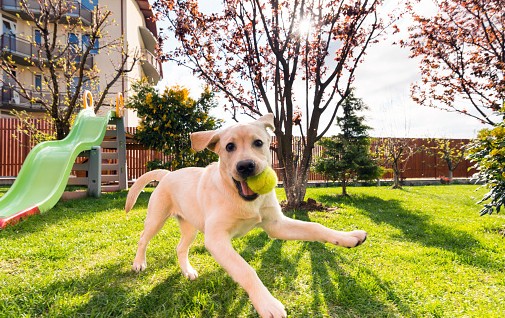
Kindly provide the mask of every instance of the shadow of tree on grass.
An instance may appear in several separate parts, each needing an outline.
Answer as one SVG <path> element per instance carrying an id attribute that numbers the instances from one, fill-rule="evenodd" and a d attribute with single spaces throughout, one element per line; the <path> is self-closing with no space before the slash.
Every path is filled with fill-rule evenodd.
<path id="1" fill-rule="evenodd" d="M 347 316 L 358 317 L 378 317 L 397 316 L 399 312 L 403 316 L 410 317 L 415 316 L 407 305 L 403 303 L 400 296 L 396 293 L 390 284 L 382 280 L 368 268 L 360 266 L 355 274 L 350 273 L 342 267 L 342 264 L 349 265 L 349 261 L 342 257 L 338 257 L 339 253 L 329 253 L 324 245 L 320 243 L 306 243 L 310 252 L 310 256 L 312 268 L 312 287 L 314 298 L 311 306 L 312 312 L 315 317 L 323 317 L 317 314 L 321 311 L 321 307 L 328 309 L 330 317 L 337 317 Z M 359 279 L 366 277 L 367 281 L 372 280 L 376 290 L 372 291 Z M 387 302 L 379 298 L 379 294 L 387 294 Z M 331 278 L 336 276 L 336 280 Z"/>
<path id="2" fill-rule="evenodd" d="M 429 247 L 433 247 L 452 252 L 458 255 L 460 260 L 469 265 L 481 268 L 487 270 L 491 268 L 501 268 L 502 264 L 497 263 L 493 260 L 485 253 L 485 249 L 477 239 L 469 233 L 444 225 L 437 223 L 436 219 L 422 211 L 406 209 L 399 200 L 384 200 L 375 196 L 361 195 L 356 195 L 349 198 L 345 198 L 328 195 L 323 195 L 319 199 L 326 204 L 333 205 L 344 203 L 347 205 L 352 206 L 362 211 L 363 215 L 368 217 L 377 224 L 387 224 L 401 231 L 401 235 L 394 236 L 393 238 L 399 240 L 404 240 L 420 244 Z"/>
<path id="3" fill-rule="evenodd" d="M 17 224 L 8 227 L 0 232 L 0 235 L 5 234 L 7 238 L 10 232 L 15 232 L 15 236 L 11 237 L 15 239 L 19 237 L 46 231 L 46 228 L 53 225 L 62 224 L 68 221 L 81 220 L 89 220 L 91 224 L 94 217 L 99 214 L 108 212 L 112 209 L 116 209 L 120 211 L 124 214 L 124 206 L 126 198 L 126 190 L 119 192 L 102 193 L 100 198 L 85 197 L 85 198 L 58 202 L 54 207 L 47 211 L 37 215 L 31 216 Z M 139 196 L 136 206 L 143 206 L 147 207 L 147 202 L 151 194 L 143 192 Z"/>
<path id="4" fill-rule="evenodd" d="M 182 276 L 177 266 L 171 262 L 163 264 L 164 258 L 158 258 L 157 263 L 152 262 L 147 271 L 137 275 L 127 270 L 129 263 L 105 263 L 95 270 L 87 270 L 84 274 L 71 278 L 66 277 L 38 289 L 16 294 L 13 301 L 20 304 L 25 313 L 37 316 L 50 314 L 52 309 L 59 308 L 57 302 L 65 298 L 84 298 L 82 303 L 69 307 L 58 314 L 66 316 L 151 317 L 257 317 L 246 293 L 219 267 L 209 271 L 201 271 L 198 280 L 191 282 Z M 242 237 L 239 251 L 246 261 L 254 264 L 259 276 L 275 297 L 281 297 L 280 293 L 306 303 L 292 304 L 283 300 L 291 317 L 323 317 L 325 312 L 332 317 L 342 316 L 363 317 L 392 316 L 397 315 L 414 316 L 389 284 L 367 268 L 359 267 L 358 274 L 349 272 L 346 267 L 353 266 L 352 261 L 340 256 L 339 250 L 320 243 L 298 243 L 294 245 L 278 240 L 270 240 L 264 232 L 257 231 Z M 417 214 L 411 216 L 409 211 L 401 210 L 398 202 L 378 201 L 374 203 L 385 204 L 387 212 L 368 211 L 363 207 L 363 212 L 376 222 L 387 222 L 405 231 L 408 239 L 434 245 L 439 244 L 423 234 L 431 224 Z M 58 209 L 47 221 L 55 224 L 69 218 L 91 218 L 96 211 L 88 211 L 85 206 L 79 207 L 79 212 L 69 215 Z M 120 194 L 115 201 L 106 200 L 98 202 L 96 206 L 101 211 L 123 207 L 124 201 Z M 290 295 L 297 293 L 290 286 L 295 285 L 302 274 L 309 283 L 310 295 Z M 359 280 L 362 274 L 373 280 L 380 290 L 388 296 L 386 302 Z M 311 221 L 308 213 L 294 210 L 290 216 L 300 220 Z M 145 292 L 134 290 L 148 288 L 149 277 L 159 279 L 159 275 L 165 275 L 153 288 Z M 466 244 L 473 242 L 462 234 L 457 234 L 454 240 L 462 239 L 466 241 L 456 247 L 463 252 Z M 20 232 L 39 233 L 36 224 L 29 224 Z M 394 210 L 412 224 L 407 227 L 404 222 L 394 220 Z M 301 262 L 308 260 L 311 273 L 301 273 Z M 33 306 L 21 302 L 30 299 L 44 299 Z M 191 249 L 191 253 L 207 253 L 203 247 Z M 146 204 L 149 195 L 141 195 L 140 204 Z M 419 227 L 413 235 L 409 228 L 413 226 Z M 175 258 L 175 251 L 171 250 L 166 252 L 171 254 L 170 259 Z M 64 203 L 62 207 L 72 208 L 72 204 Z M 435 232 L 444 232 L 444 228 L 435 228 Z M 296 245 L 297 251 L 286 250 Z M 355 206 L 366 205 L 358 200 Z M 362 200 L 379 200 L 371 197 Z M 159 268 L 169 267 L 168 271 Z"/>

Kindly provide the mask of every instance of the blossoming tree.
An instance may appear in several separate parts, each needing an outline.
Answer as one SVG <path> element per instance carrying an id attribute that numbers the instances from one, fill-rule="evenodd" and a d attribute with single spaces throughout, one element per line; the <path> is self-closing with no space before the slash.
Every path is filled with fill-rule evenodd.
<path id="1" fill-rule="evenodd" d="M 349 94 L 356 70 L 370 44 L 376 41 L 384 26 L 376 12 L 382 0 L 347 1 L 329 0 L 293 0 L 289 1 L 269 0 L 225 0 L 221 9 L 213 13 L 204 13 L 199 7 L 197 0 L 155 0 L 153 8 L 170 22 L 172 32 L 178 41 L 178 46 L 166 55 L 166 59 L 186 66 L 226 97 L 229 103 L 226 107 L 233 115 L 246 114 L 254 117 L 267 113 L 273 113 L 275 118 L 276 151 L 279 159 L 282 178 L 288 201 L 291 206 L 298 206 L 304 199 L 308 174 L 312 158 L 312 149 L 317 141 L 321 139 L 331 126 L 342 103 Z M 302 137 L 302 146 L 299 155 L 293 144 L 293 133 L 298 130 Z"/>
<path id="2" fill-rule="evenodd" d="M 500 109 L 505 96 L 505 4 L 503 0 L 434 0 L 438 8 L 436 13 L 433 17 L 415 13 L 415 6 L 409 6 L 415 22 L 410 29 L 410 38 L 402 44 L 410 48 L 412 57 L 420 57 L 421 80 L 412 86 L 412 95 L 415 101 L 421 104 L 456 112 L 474 117 L 484 123 L 494 125 L 498 119 L 493 114 Z M 411 1 L 414 5 L 418 0 Z"/>

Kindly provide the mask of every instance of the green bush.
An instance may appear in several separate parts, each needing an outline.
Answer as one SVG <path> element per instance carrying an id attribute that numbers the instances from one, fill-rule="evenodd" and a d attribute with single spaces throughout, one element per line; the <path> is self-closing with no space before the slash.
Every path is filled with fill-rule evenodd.
<path id="1" fill-rule="evenodd" d="M 152 163 L 151 167 L 175 169 L 191 166 L 203 167 L 217 160 L 217 156 L 210 151 L 194 152 L 191 148 L 190 133 L 200 131 L 217 129 L 222 125 L 220 120 L 208 114 L 217 104 L 212 91 L 207 87 L 197 100 L 190 97 L 188 89 L 177 86 L 167 88 L 161 93 L 145 80 L 141 80 L 133 85 L 134 94 L 130 99 L 127 107 L 135 109 L 141 120 L 135 135 L 135 139 L 145 146 L 162 152 L 171 157 L 170 162 Z"/>
<path id="2" fill-rule="evenodd" d="M 472 142 L 469 146 L 469 153 L 468 158 L 477 164 L 475 166 L 478 172 L 476 174 L 477 181 L 485 184 L 490 190 L 478 203 L 485 203 L 481 211 L 481 215 L 492 214 L 495 210 L 498 214 L 505 203 L 505 121 L 491 129 L 484 129 L 479 132 L 477 139 Z"/>

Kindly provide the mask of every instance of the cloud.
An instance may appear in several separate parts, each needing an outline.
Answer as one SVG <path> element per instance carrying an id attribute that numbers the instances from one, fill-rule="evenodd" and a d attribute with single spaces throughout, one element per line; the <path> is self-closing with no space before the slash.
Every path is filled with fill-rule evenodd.
<path id="1" fill-rule="evenodd" d="M 374 128 L 373 135 L 378 136 L 413 137 L 474 138 L 479 130 L 486 127 L 477 120 L 467 116 L 419 105 L 410 98 L 410 85 L 420 79 L 418 61 L 410 58 L 408 50 L 392 43 L 392 38 L 370 47 L 363 63 L 357 68 L 355 84 L 356 96 L 363 99 L 365 103 L 369 106 L 369 110 L 365 113 L 368 125 Z"/>

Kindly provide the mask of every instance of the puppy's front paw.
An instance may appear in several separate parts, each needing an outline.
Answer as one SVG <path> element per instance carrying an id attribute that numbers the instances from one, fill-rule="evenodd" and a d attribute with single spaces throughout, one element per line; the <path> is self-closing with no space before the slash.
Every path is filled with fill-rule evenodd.
<path id="1" fill-rule="evenodd" d="M 366 232 L 362 230 L 357 230 L 349 232 L 349 235 L 355 240 L 355 244 L 350 246 L 347 247 L 356 247 L 362 244 L 366 241 L 367 237 L 367 232 Z"/>
<path id="2" fill-rule="evenodd" d="M 183 270 L 183 275 L 190 280 L 196 280 L 198 277 L 198 272 L 192 267 L 185 270 Z"/>
<path id="3" fill-rule="evenodd" d="M 133 263 L 132 268 L 133 271 L 137 272 L 137 273 L 145 270 L 147 266 L 146 261 L 139 261 L 135 260 Z"/>
<path id="4" fill-rule="evenodd" d="M 331 240 L 328 241 L 336 245 L 351 248 L 361 245 L 365 241 L 367 237 L 367 233 L 365 231 L 359 230 L 354 230 L 356 231 L 344 232 L 335 232 L 334 231 L 335 235 Z"/>
<path id="5" fill-rule="evenodd" d="M 268 295 L 262 299 L 259 303 L 253 303 L 253 304 L 259 315 L 263 318 L 286 318 L 287 316 L 284 305 L 278 300 L 271 295 Z"/>

